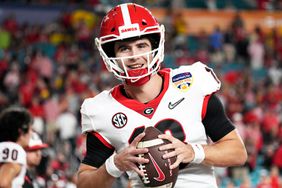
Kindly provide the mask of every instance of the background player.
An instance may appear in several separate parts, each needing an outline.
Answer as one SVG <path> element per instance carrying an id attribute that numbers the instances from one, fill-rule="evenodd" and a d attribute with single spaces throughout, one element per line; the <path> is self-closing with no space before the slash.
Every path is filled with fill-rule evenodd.
<path id="1" fill-rule="evenodd" d="M 123 4 L 110 10 L 101 22 L 100 37 L 96 39 L 96 44 L 107 67 L 118 79 L 122 80 L 123 84 L 117 86 L 109 91 L 105 91 L 93 98 L 86 99 L 81 107 L 82 123 L 82 131 L 87 134 L 87 153 L 78 171 L 78 187 L 110 187 L 116 178 L 126 171 L 132 183 L 132 187 L 142 187 L 142 183 L 136 173 L 143 174 L 137 168 L 136 163 L 144 163 L 149 162 L 135 156 L 148 151 L 144 149 L 136 149 L 136 145 L 144 134 L 139 134 L 148 126 L 155 126 L 161 131 L 171 133 L 160 136 L 173 142 L 159 149 L 173 149 L 173 152 L 168 153 L 164 157 L 178 156 L 176 163 L 172 164 L 171 169 L 180 166 L 181 170 L 175 187 L 217 187 L 212 166 L 231 166 L 242 165 L 246 161 L 247 155 L 244 145 L 232 124 L 226 116 L 219 100 L 213 93 L 220 89 L 220 82 L 210 68 L 199 62 L 173 70 L 160 70 L 160 66 L 163 61 L 164 53 L 164 26 L 160 25 L 147 9 L 135 4 Z M 209 144 L 208 136 L 214 143 Z"/>
<path id="2" fill-rule="evenodd" d="M 26 171 L 26 153 L 24 149 L 28 145 L 32 130 L 31 127 L 33 121 L 32 117 L 29 112 L 25 109 L 20 107 L 11 107 L 2 111 L 0 115 L 0 180 L 1 178 L 0 185 L 1 188 L 10 188 L 8 187 L 17 188 L 22 187 L 24 182 L 24 178 Z"/>
<path id="3" fill-rule="evenodd" d="M 42 156 L 42 149 L 44 149 L 48 147 L 48 145 L 42 142 L 42 141 L 37 133 L 33 131 L 27 148 L 26 147 L 27 157 L 27 171 L 25 177 L 25 181 L 23 187 L 24 188 L 28 188 L 39 187 L 39 185 L 35 186 L 36 184 L 36 170 L 35 168 L 40 164 Z"/>

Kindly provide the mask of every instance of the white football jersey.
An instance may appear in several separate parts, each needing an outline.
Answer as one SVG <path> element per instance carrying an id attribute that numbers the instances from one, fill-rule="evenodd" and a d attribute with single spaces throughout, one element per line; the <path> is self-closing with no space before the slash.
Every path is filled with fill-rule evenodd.
<path id="1" fill-rule="evenodd" d="M 82 123 L 82 132 L 95 131 L 111 146 L 118 152 L 129 145 L 132 140 L 148 126 L 154 126 L 163 132 L 171 134 L 175 137 L 187 143 L 194 143 L 207 144 L 208 141 L 202 121 L 203 115 L 206 109 L 205 97 L 215 92 L 220 89 L 220 82 L 217 78 L 212 70 L 200 62 L 187 66 L 182 66 L 176 69 L 161 70 L 159 72 L 163 77 L 164 82 L 163 89 L 159 96 L 153 100 L 145 104 L 132 99 L 126 98 L 121 92 L 121 85 L 114 88 L 110 91 L 104 91 L 93 98 L 89 98 L 84 101 L 81 107 Z M 184 169 L 180 170 L 175 188 L 191 187 L 204 188 L 210 188 L 217 187 L 215 178 L 213 168 L 199 164 L 188 164 Z M 144 187 L 138 176 L 135 172 L 127 172 L 132 182 L 133 187 Z"/>
<path id="2" fill-rule="evenodd" d="M 26 172 L 27 165 L 26 162 L 26 153 L 24 149 L 19 145 L 13 142 L 0 142 L 0 164 L 5 163 L 17 163 L 21 165 L 21 170 L 17 177 L 13 179 L 12 184 L 12 188 L 18 188 L 22 187 L 24 183 L 24 179 Z"/>

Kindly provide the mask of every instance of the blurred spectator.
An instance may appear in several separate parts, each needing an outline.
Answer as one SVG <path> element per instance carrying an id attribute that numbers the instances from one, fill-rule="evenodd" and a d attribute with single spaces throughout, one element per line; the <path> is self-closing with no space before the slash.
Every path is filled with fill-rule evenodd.
<path id="1" fill-rule="evenodd" d="M 90 49 L 90 45 L 91 45 L 90 41 L 91 41 L 92 32 L 90 28 L 89 28 L 84 20 L 79 20 L 74 27 L 75 27 L 76 34 L 75 38 L 78 42 L 79 47 L 83 48 L 84 49 Z"/>
<path id="2" fill-rule="evenodd" d="M 16 102 L 18 93 L 17 92 L 18 88 L 20 84 L 20 72 L 19 68 L 18 63 L 15 62 L 10 65 L 10 68 L 7 72 L 4 78 L 3 82 L 4 86 L 6 89 L 6 93 L 7 93 L 9 97 L 11 102 Z"/>
<path id="3" fill-rule="evenodd" d="M 280 137 L 280 144 L 278 148 L 275 152 L 273 159 L 273 164 L 279 168 L 279 173 L 282 174 L 282 142 Z"/>
<path id="4" fill-rule="evenodd" d="M 217 51 L 222 50 L 223 44 L 223 36 L 222 31 L 221 31 L 219 26 L 215 26 L 213 33 L 210 36 L 210 44 L 212 52 L 216 52 Z"/>
<path id="5" fill-rule="evenodd" d="M 232 120 L 238 131 L 240 135 L 243 140 L 246 140 L 247 134 L 247 128 L 243 121 L 243 117 L 241 113 L 239 112 L 237 112 L 233 114 L 232 119 Z"/>
<path id="6" fill-rule="evenodd" d="M 216 0 L 207 0 L 206 3 L 208 10 L 213 11 L 217 9 Z"/>
<path id="7" fill-rule="evenodd" d="M 263 174 L 262 176 L 261 174 L 261 179 L 257 186 L 257 188 L 272 188 L 269 176 L 267 174 Z"/>
<path id="8" fill-rule="evenodd" d="M 71 151 L 69 151 L 69 153 L 73 153 L 75 152 L 76 144 L 76 139 L 78 124 L 77 120 L 75 115 L 70 112 L 66 109 L 66 110 L 59 114 L 59 115 L 57 118 L 55 123 L 57 128 L 58 129 L 61 142 L 62 142 L 61 145 L 69 144 L 70 148 L 71 146 Z"/>
<path id="9" fill-rule="evenodd" d="M 181 8 L 186 7 L 186 3 L 185 0 L 175 0 L 170 2 L 170 6 L 175 9 L 177 9 Z"/>
<path id="10" fill-rule="evenodd" d="M 271 188 L 279 188 L 282 183 L 282 178 L 280 181 L 279 173 L 279 169 L 275 166 L 273 166 L 270 170 L 270 176 Z"/>
<path id="11" fill-rule="evenodd" d="M 250 42 L 248 46 L 248 51 L 250 58 L 250 62 L 251 68 L 255 70 L 255 69 L 259 69 L 263 68 L 264 62 L 264 56 L 265 54 L 264 47 L 261 40 L 260 40 L 258 35 L 256 34 L 252 34 L 250 38 Z"/>
<path id="12" fill-rule="evenodd" d="M 40 76 L 47 82 L 49 82 L 53 75 L 53 63 L 51 59 L 42 52 L 38 50 L 34 52 L 34 56 L 31 61 L 29 67 L 30 65 L 30 68 L 35 70 L 39 75 Z"/>
<path id="13" fill-rule="evenodd" d="M 274 8 L 272 2 L 274 1 L 268 0 L 257 0 L 257 8 L 260 10 L 272 10 Z"/>
<path id="14" fill-rule="evenodd" d="M 174 16 L 173 25 L 174 25 L 175 35 L 176 33 L 174 41 L 176 43 L 174 44 L 176 49 L 181 49 L 185 48 L 187 40 L 186 29 L 187 29 L 187 25 L 185 21 L 184 16 L 181 12 L 176 12 Z"/>
<path id="15" fill-rule="evenodd" d="M 11 39 L 10 32 L 6 31 L 0 26 L 0 49 L 6 49 L 10 46 L 11 42 Z"/>
<path id="16" fill-rule="evenodd" d="M 19 27 L 15 16 L 14 14 L 11 14 L 5 18 L 3 22 L 3 25 L 4 29 L 13 35 L 16 33 Z"/>

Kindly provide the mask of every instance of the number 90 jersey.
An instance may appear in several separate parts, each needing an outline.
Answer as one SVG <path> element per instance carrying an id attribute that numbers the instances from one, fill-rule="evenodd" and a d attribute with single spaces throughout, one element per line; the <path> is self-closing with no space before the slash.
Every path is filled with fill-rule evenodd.
<path id="1" fill-rule="evenodd" d="M 16 163 L 22 166 L 21 169 L 21 170 L 17 177 L 14 178 L 12 182 L 12 188 L 17 188 L 22 187 L 22 186 L 24 183 L 24 179 L 26 172 L 26 153 L 24 149 L 19 145 L 13 142 L 0 142 L 0 168 L 2 163 Z"/>
<path id="2" fill-rule="evenodd" d="M 159 73 L 163 78 L 163 88 L 160 94 L 154 99 L 146 104 L 138 102 L 137 100 L 127 98 L 122 92 L 123 86 L 120 85 L 109 91 L 104 91 L 93 98 L 89 98 L 84 101 L 81 107 L 82 123 L 82 132 L 89 132 L 93 131 L 99 134 L 99 135 L 108 146 L 112 147 L 118 152 L 129 145 L 136 136 L 142 132 L 147 126 L 153 126 L 164 132 L 172 135 L 182 141 L 188 143 L 192 143 L 207 144 L 208 140 L 202 120 L 206 109 L 205 97 L 215 92 L 220 89 L 220 82 L 217 78 L 212 70 L 200 62 L 187 66 L 182 66 L 176 69 L 161 70 Z M 196 183 L 202 182 L 202 187 L 216 187 L 216 182 L 214 177 L 212 168 L 199 164 L 190 164 L 180 171 L 175 187 L 189 187 L 200 186 Z M 138 176 L 134 173 L 127 172 L 132 180 L 133 178 L 133 187 L 137 187 L 142 184 Z"/>

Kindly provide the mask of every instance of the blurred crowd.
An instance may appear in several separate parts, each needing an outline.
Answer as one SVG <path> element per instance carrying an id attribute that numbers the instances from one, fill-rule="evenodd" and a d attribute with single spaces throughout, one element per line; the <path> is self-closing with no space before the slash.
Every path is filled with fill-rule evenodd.
<path id="1" fill-rule="evenodd" d="M 85 139 L 80 130 L 80 106 L 85 98 L 94 96 L 104 89 L 108 89 L 118 82 L 105 68 L 93 44 L 93 37 L 96 36 L 101 16 L 92 12 L 81 10 L 62 13 L 60 17 L 52 22 L 44 25 L 25 23 L 21 25 L 13 15 L 4 19 L 0 26 L 0 110 L 11 105 L 21 105 L 29 109 L 34 117 L 34 129 L 50 147 L 43 152 L 43 159 L 37 169 L 38 176 L 37 180 L 40 187 L 75 187 L 75 173 L 85 150 Z M 266 34 L 259 26 L 251 32 L 247 32 L 243 21 L 238 13 L 225 31 L 215 25 L 212 34 L 204 31 L 191 35 L 186 35 L 183 17 L 172 17 L 169 13 L 164 21 L 166 28 L 166 42 L 164 67 L 173 67 L 190 64 L 196 61 L 201 61 L 212 67 L 222 82 L 222 88 L 219 93 L 220 98 L 225 106 L 226 112 L 238 129 L 247 148 L 249 156 L 248 161 L 244 167 L 223 169 L 217 168 L 219 186 L 228 188 L 235 187 L 245 188 L 254 187 L 270 187 L 275 188 L 282 187 L 282 65 L 282 31 L 277 28 Z M 87 3 L 102 3 L 92 0 Z M 158 1 L 166 3 L 171 1 Z M 145 4 L 151 2 L 146 0 Z"/>
<path id="2" fill-rule="evenodd" d="M 281 0 L 172 0 L 174 1 L 168 0 L 160 0 L 156 1 L 152 0 L 121 0 L 117 1 L 105 0 L 13 0 L 12 2 L 8 0 L 0 0 L 1 3 L 28 5 L 42 5 L 46 6 L 51 5 L 51 6 L 58 5 L 64 6 L 66 5 L 77 5 L 81 7 L 90 7 L 99 9 L 104 7 L 109 8 L 121 3 L 134 2 L 138 4 L 142 4 L 143 6 L 148 7 L 169 8 L 167 7 L 176 8 L 190 8 L 215 10 L 220 9 L 224 9 L 247 10 L 264 10 L 271 11 L 282 10 L 282 4 Z"/>

